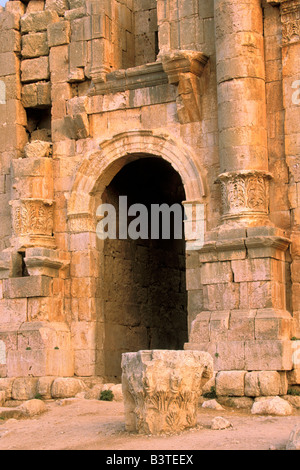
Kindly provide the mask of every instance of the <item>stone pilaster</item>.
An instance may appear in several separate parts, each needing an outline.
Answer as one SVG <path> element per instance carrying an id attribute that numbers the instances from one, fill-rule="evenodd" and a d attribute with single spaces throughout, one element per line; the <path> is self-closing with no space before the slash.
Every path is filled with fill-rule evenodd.
<path id="1" fill-rule="evenodd" d="M 283 104 L 285 112 L 285 147 L 286 159 L 289 170 L 289 198 L 291 213 L 291 237 L 292 243 L 291 247 L 292 261 L 291 269 L 292 275 L 292 298 L 293 320 L 293 337 L 299 337 L 300 331 L 300 288 L 299 277 L 300 263 L 299 250 L 300 228 L 300 201 L 298 196 L 298 192 L 300 188 L 300 175 L 299 171 L 300 149 L 300 129 L 299 125 L 300 119 L 300 12 L 300 0 L 280 0 L 280 9 L 282 28 L 282 61 L 283 95 Z"/>
<path id="2" fill-rule="evenodd" d="M 190 342 L 186 345 L 186 349 L 201 349 L 210 352 L 215 360 L 215 370 L 292 370 L 291 330 L 292 318 L 286 307 L 286 253 L 290 242 L 284 232 L 274 227 L 269 219 L 269 182 L 272 177 L 268 168 L 268 151 L 266 117 L 265 70 L 262 6 L 260 0 L 215 0 L 215 23 L 218 103 L 220 173 L 218 180 L 222 196 L 222 215 L 219 226 L 214 232 L 208 233 L 205 245 L 198 253 L 202 266 L 195 272 L 198 278 L 197 290 L 202 286 L 203 300 L 198 312 L 190 312 L 190 319 L 195 318 L 191 326 Z"/>

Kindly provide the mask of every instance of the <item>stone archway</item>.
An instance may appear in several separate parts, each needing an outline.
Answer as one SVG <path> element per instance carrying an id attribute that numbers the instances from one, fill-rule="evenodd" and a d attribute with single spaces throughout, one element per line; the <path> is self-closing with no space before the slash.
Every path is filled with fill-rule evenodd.
<path id="1" fill-rule="evenodd" d="M 84 220 L 92 220 L 94 215 L 93 194 L 96 188 L 100 191 L 105 189 L 112 179 L 125 164 L 136 159 L 138 155 L 150 155 L 162 158 L 169 162 L 181 177 L 188 202 L 203 202 L 206 195 L 206 184 L 203 178 L 204 170 L 200 166 L 195 155 L 179 139 L 175 139 L 166 133 L 157 135 L 150 131 L 143 131 L 139 130 L 117 135 L 110 140 L 102 142 L 99 150 L 88 155 L 78 170 L 68 205 L 68 216 L 71 232 L 76 230 L 76 226 L 80 225 L 80 218 L 84 227 Z"/>
<path id="2" fill-rule="evenodd" d="M 126 134 L 120 134 L 100 145 L 100 150 L 87 156 L 77 173 L 68 207 L 68 216 L 71 239 L 74 253 L 72 257 L 77 264 L 83 261 L 87 267 L 83 271 L 87 274 L 81 284 L 87 285 L 91 301 L 84 307 L 91 310 L 90 314 L 84 315 L 88 320 L 83 324 L 80 320 L 74 328 L 74 332 L 75 371 L 76 375 L 98 375 L 112 379 L 116 374 L 108 374 L 106 365 L 105 352 L 107 345 L 106 311 L 104 306 L 105 296 L 103 287 L 105 283 L 105 252 L 104 241 L 96 238 L 96 209 L 102 201 L 102 196 L 109 185 L 125 166 L 145 158 L 150 158 L 164 162 L 176 173 L 181 181 L 187 203 L 205 203 L 205 186 L 202 179 L 202 174 L 191 151 L 167 135 L 156 135 L 150 131 L 134 131 Z M 85 345 L 85 350 L 75 342 L 83 330 L 88 339 Z M 76 282 L 81 283 L 77 278 Z"/>

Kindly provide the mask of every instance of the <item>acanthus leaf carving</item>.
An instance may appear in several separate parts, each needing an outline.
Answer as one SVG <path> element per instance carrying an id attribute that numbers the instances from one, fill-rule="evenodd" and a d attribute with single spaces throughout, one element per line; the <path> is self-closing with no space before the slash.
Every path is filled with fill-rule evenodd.
<path id="1" fill-rule="evenodd" d="M 151 351 L 140 351 L 136 353 L 124 353 L 122 360 L 122 367 L 123 373 L 122 377 L 125 408 L 125 418 L 127 430 L 157 434 L 164 432 L 177 432 L 195 426 L 199 400 L 202 390 L 203 384 L 212 377 L 213 369 L 213 361 L 209 354 L 199 351 L 182 351 L 155 350 Z"/>
<path id="2" fill-rule="evenodd" d="M 52 236 L 53 228 L 53 201 L 38 199 L 23 199 L 11 202 L 12 208 L 13 229 L 16 236 L 37 235 Z"/>
<path id="3" fill-rule="evenodd" d="M 285 2 L 281 3 L 281 10 L 282 32 L 282 41 L 284 45 L 290 44 L 291 43 L 300 41 L 300 2 L 297 0 L 290 0 Z"/>
<path id="4" fill-rule="evenodd" d="M 256 171 L 250 172 L 245 171 L 243 172 L 238 172 L 226 173 L 219 176 L 218 180 L 221 184 L 221 189 L 223 209 L 223 218 L 233 218 L 245 214 L 267 214 L 269 205 L 269 180 L 271 176 L 269 173 Z"/>

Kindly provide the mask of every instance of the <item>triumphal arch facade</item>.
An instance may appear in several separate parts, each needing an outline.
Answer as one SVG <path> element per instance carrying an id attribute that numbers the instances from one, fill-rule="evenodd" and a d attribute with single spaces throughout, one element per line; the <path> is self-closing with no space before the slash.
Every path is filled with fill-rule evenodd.
<path id="1" fill-rule="evenodd" d="M 267 371 L 280 373 L 282 390 L 300 383 L 300 238 L 300 0 L 9 0 L 0 15 L 0 377 L 102 377 L 113 382 L 120 379 L 122 353 L 147 349 L 182 349 L 207 351 L 213 356 L 215 371 Z M 178 204 L 191 209 L 182 239 L 101 239 L 97 234 L 100 204 L 108 203 L 117 208 L 119 196 L 127 196 L 129 204 Z M 203 240 L 192 235 L 187 224 L 203 226 Z M 203 207 L 200 217 L 195 207 Z"/>

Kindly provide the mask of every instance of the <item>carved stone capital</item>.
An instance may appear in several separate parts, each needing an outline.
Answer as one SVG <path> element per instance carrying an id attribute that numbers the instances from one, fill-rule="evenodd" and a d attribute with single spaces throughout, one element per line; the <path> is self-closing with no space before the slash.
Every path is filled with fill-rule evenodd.
<path id="1" fill-rule="evenodd" d="M 14 236 L 19 239 L 17 244 L 23 247 L 36 246 L 54 247 L 53 230 L 53 202 L 54 201 L 34 198 L 29 198 L 10 201 L 10 205 L 12 206 L 12 219 Z"/>
<path id="2" fill-rule="evenodd" d="M 127 431 L 151 434 L 158 434 L 166 432 L 176 433 L 195 426 L 197 421 L 197 414 L 199 399 L 202 393 L 202 387 L 213 376 L 213 359 L 209 354 L 201 351 L 185 351 L 152 350 L 148 351 L 140 351 L 136 353 L 126 353 L 122 355 L 122 379 L 125 413 L 125 425 Z"/>
<path id="3" fill-rule="evenodd" d="M 271 175 L 267 172 L 259 171 L 241 171 L 239 172 L 234 172 L 224 173 L 219 176 L 218 180 L 221 184 L 223 211 L 223 220 L 239 218 L 245 216 L 267 216 L 269 208 L 269 180 L 271 179 Z"/>
<path id="4" fill-rule="evenodd" d="M 296 42 L 300 41 L 300 0 L 288 0 L 286 1 L 282 1 L 280 7 L 281 11 L 282 31 L 282 39 L 283 45 L 287 45 Z"/>

